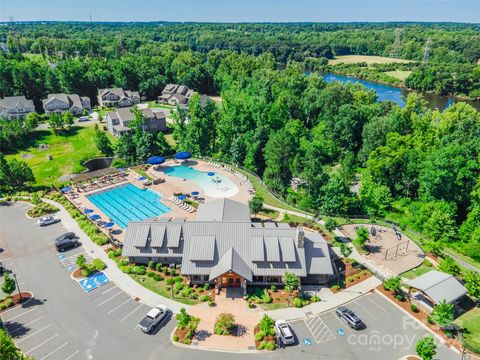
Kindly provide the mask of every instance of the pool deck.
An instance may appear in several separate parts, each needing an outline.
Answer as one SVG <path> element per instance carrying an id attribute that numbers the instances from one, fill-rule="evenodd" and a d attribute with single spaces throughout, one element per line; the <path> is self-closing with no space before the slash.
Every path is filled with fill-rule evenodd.
<path id="1" fill-rule="evenodd" d="M 173 194 L 178 193 L 189 194 L 193 191 L 199 191 L 198 197 L 203 198 L 208 202 L 219 199 L 214 197 L 205 196 L 203 189 L 193 181 L 172 177 L 164 174 L 163 171 L 166 167 L 179 165 L 179 163 L 171 160 L 159 167 L 153 166 L 147 170 L 147 174 L 154 179 L 164 179 L 165 181 L 159 184 L 145 186 L 143 181 L 138 180 L 138 174 L 133 170 L 128 171 L 124 181 L 104 186 L 100 188 L 85 192 L 79 192 L 73 200 L 68 194 L 67 198 L 81 211 L 85 208 L 93 209 L 95 214 L 97 214 L 101 217 L 101 221 L 107 222 L 111 220 L 98 208 L 89 200 L 87 196 L 130 183 L 141 189 L 148 188 L 162 194 L 162 202 L 172 210 L 156 218 L 185 218 L 188 220 L 194 220 L 196 216 L 196 212 L 190 213 L 182 209 L 168 200 Z M 213 171 L 229 178 L 239 189 L 238 193 L 229 198 L 243 203 L 247 203 L 253 197 L 248 191 L 243 181 L 233 174 L 223 169 L 209 166 L 207 162 L 194 160 L 183 164 L 191 166 L 200 171 Z M 109 236 L 113 236 L 117 241 L 124 242 L 125 230 L 116 225 L 112 229 L 111 235 L 108 230 L 101 228 L 102 232 Z"/>

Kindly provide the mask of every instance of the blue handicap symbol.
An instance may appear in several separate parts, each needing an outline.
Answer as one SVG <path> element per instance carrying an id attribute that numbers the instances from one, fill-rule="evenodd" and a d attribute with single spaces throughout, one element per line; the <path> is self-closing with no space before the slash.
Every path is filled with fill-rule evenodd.
<path id="1" fill-rule="evenodd" d="M 62 259 L 66 256 L 62 254 L 58 255 L 59 260 L 60 259 Z"/>
<path id="2" fill-rule="evenodd" d="M 67 269 L 69 271 L 73 270 L 75 268 L 72 266 L 68 266 Z"/>
<path id="3" fill-rule="evenodd" d="M 345 334 L 345 330 L 341 328 L 338 328 L 336 331 L 339 336 L 344 336 Z"/>
<path id="4" fill-rule="evenodd" d="M 309 338 L 304 338 L 304 339 L 303 341 L 306 346 L 309 346 L 313 343 L 312 342 Z"/>

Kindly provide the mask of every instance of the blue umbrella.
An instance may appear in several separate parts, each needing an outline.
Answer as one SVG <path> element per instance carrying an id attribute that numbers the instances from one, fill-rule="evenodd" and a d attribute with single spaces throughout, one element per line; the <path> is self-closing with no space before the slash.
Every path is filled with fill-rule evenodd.
<path id="1" fill-rule="evenodd" d="M 126 170 L 126 169 L 122 167 L 123 168 L 117 168 L 119 169 L 117 170 L 122 172 Z"/>
<path id="2" fill-rule="evenodd" d="M 154 156 L 147 159 L 147 163 L 151 165 L 156 165 L 164 163 L 167 160 L 163 157 L 159 156 Z"/>
<path id="3" fill-rule="evenodd" d="M 199 192 L 197 191 L 192 191 L 191 194 L 193 196 L 198 196 L 199 194 Z"/>
<path id="4" fill-rule="evenodd" d="M 216 174 L 213 172 L 208 172 L 207 175 L 209 176 L 213 176 Z"/>
<path id="5" fill-rule="evenodd" d="M 90 219 L 93 220 L 98 220 L 102 218 L 97 214 L 94 214 L 90 216 Z"/>
<path id="6" fill-rule="evenodd" d="M 63 193 L 67 193 L 72 191 L 72 187 L 68 186 L 64 187 L 61 189 L 62 194 Z"/>
<path id="7" fill-rule="evenodd" d="M 105 228 L 110 228 L 114 226 L 115 225 L 114 222 L 109 222 L 105 224 L 102 226 Z"/>
<path id="8" fill-rule="evenodd" d="M 186 199 L 186 195 L 185 195 L 181 194 L 183 195 L 179 195 L 177 198 L 181 200 L 185 200 Z"/>
<path id="9" fill-rule="evenodd" d="M 174 155 L 175 160 L 176 159 L 181 160 L 189 159 L 191 157 L 191 153 L 189 152 L 179 152 Z"/>
<path id="10" fill-rule="evenodd" d="M 84 212 L 84 214 L 89 214 L 95 211 L 92 209 L 85 209 Z"/>
<path id="11" fill-rule="evenodd" d="M 137 179 L 142 181 L 146 179 L 146 177 L 145 176 L 141 176 Z"/>

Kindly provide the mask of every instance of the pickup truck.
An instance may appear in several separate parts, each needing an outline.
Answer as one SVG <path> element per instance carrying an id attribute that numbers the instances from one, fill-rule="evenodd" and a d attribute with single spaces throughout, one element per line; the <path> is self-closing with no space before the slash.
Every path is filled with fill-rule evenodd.
<path id="1" fill-rule="evenodd" d="M 158 305 L 150 310 L 145 317 L 141 320 L 139 324 L 139 328 L 145 333 L 149 333 L 153 329 L 164 319 L 168 312 L 167 306 L 160 304 L 162 305 Z"/>

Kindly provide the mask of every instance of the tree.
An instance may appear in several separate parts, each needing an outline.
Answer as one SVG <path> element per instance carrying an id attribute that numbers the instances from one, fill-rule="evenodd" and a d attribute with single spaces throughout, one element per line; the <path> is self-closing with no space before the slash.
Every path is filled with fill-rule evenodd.
<path id="1" fill-rule="evenodd" d="M 215 333 L 219 334 L 220 332 L 224 334 L 231 334 L 235 325 L 235 317 L 233 314 L 224 312 L 225 313 L 220 313 L 217 317 L 215 327 Z"/>
<path id="2" fill-rule="evenodd" d="M 253 198 L 249 201 L 249 206 L 250 210 L 255 216 L 256 218 L 257 214 L 257 213 L 261 211 L 263 207 L 263 197 L 257 193 L 256 193 Z"/>
<path id="3" fill-rule="evenodd" d="M 365 245 L 368 240 L 369 236 L 368 230 L 364 227 L 359 227 L 357 231 L 356 232 L 357 236 L 354 241 L 356 244 L 362 248 L 364 248 Z"/>
<path id="4" fill-rule="evenodd" d="M 10 185 L 11 178 L 10 167 L 3 153 L 0 152 L 0 188 L 2 188 Z"/>
<path id="5" fill-rule="evenodd" d="M 26 183 L 35 181 L 35 177 L 32 170 L 25 161 L 19 161 L 14 158 L 8 162 L 10 177 L 9 182 L 12 187 L 23 187 Z"/>
<path id="6" fill-rule="evenodd" d="M 454 312 L 453 305 L 443 300 L 435 305 L 431 314 L 431 318 L 435 323 L 441 327 L 445 327 L 451 324 L 454 319 Z"/>
<path id="7" fill-rule="evenodd" d="M 97 125 L 96 124 L 95 135 L 95 144 L 99 151 L 103 154 L 108 157 L 113 156 L 113 150 L 111 142 L 107 135 L 104 132 L 99 129 Z"/>
<path id="8" fill-rule="evenodd" d="M 23 359 L 23 357 L 13 341 L 3 329 L 0 329 L 0 356 L 2 360 L 19 360 Z"/>
<path id="9" fill-rule="evenodd" d="M 187 313 L 185 308 L 181 308 L 180 311 L 180 313 L 176 315 L 176 318 L 178 322 L 178 328 L 182 330 L 186 328 L 190 322 L 192 318 L 192 316 Z"/>
<path id="10" fill-rule="evenodd" d="M 290 306 L 290 296 L 291 292 L 292 292 L 300 286 L 300 280 L 298 276 L 294 273 L 292 272 L 285 272 L 282 278 L 282 283 L 283 281 L 285 291 L 288 293 L 288 303 Z"/>
<path id="11" fill-rule="evenodd" d="M 71 112 L 70 111 L 66 111 L 62 113 L 62 128 L 68 130 L 74 123 L 74 118 Z"/>
<path id="12" fill-rule="evenodd" d="M 271 317 L 265 314 L 264 314 L 262 318 L 259 323 L 259 329 L 268 335 L 273 328 L 274 328 L 275 322 Z"/>
<path id="13" fill-rule="evenodd" d="M 446 258 L 441 261 L 438 267 L 438 271 L 439 270 L 454 276 L 459 276 L 461 273 L 461 269 L 459 265 L 453 259 L 453 258 L 447 256 Z"/>
<path id="14" fill-rule="evenodd" d="M 115 156 L 121 159 L 126 162 L 126 164 L 130 165 L 135 164 L 136 154 L 136 150 L 132 135 L 126 134 L 127 135 L 122 135 L 116 144 L 115 149 Z"/>
<path id="15" fill-rule="evenodd" d="M 15 291 L 16 287 L 16 283 L 13 277 L 10 277 L 8 273 L 4 271 L 3 278 L 2 291 L 9 296 Z"/>
<path id="16" fill-rule="evenodd" d="M 323 213 L 331 215 L 346 216 L 351 208 L 354 201 L 353 195 L 346 180 L 340 175 L 332 175 L 327 184 L 321 188 L 321 204 L 320 208 Z"/>
<path id="17" fill-rule="evenodd" d="M 434 336 L 428 336 L 419 340 L 416 345 L 416 351 L 418 355 L 419 356 L 420 356 L 422 360 L 432 360 L 435 354 L 436 354 L 436 350 L 437 346 L 433 337 Z"/>
<path id="18" fill-rule="evenodd" d="M 85 256 L 82 254 L 81 254 L 77 257 L 76 261 L 76 265 L 81 269 L 84 269 L 86 267 L 87 263 Z"/>
<path id="19" fill-rule="evenodd" d="M 164 133 L 162 132 L 158 132 L 156 138 L 156 147 L 158 151 L 158 153 L 164 155 L 168 155 L 172 150 L 170 145 L 167 141 Z"/>
<path id="20" fill-rule="evenodd" d="M 480 300 L 480 275 L 478 272 L 474 271 L 466 271 L 463 276 L 465 284 L 464 285 L 468 292 L 471 297 L 478 301 Z"/>
<path id="21" fill-rule="evenodd" d="M 64 122 L 63 124 L 63 119 L 61 114 L 53 113 L 54 114 L 50 114 L 46 121 L 49 125 L 52 130 L 55 134 L 59 133 L 63 128 Z"/>
<path id="22" fill-rule="evenodd" d="M 400 276 L 391 276 L 393 277 L 389 277 L 384 280 L 383 285 L 384 289 L 387 290 L 391 291 L 395 294 L 398 294 L 400 291 L 402 283 L 401 278 Z"/>
<path id="23" fill-rule="evenodd" d="M 337 223 L 335 219 L 331 218 L 327 218 L 325 221 L 325 227 L 327 231 L 332 232 L 334 231 L 337 226 Z"/>
<path id="24" fill-rule="evenodd" d="M 368 215 L 375 217 L 380 217 L 384 215 L 386 211 L 390 206 L 392 201 L 392 197 L 390 191 L 387 186 L 378 183 L 374 181 L 372 176 L 368 174 L 364 174 L 362 178 L 359 196 L 363 207 Z"/>
<path id="25" fill-rule="evenodd" d="M 351 254 L 353 250 L 352 249 L 351 247 L 343 243 L 341 243 L 340 246 L 340 250 L 341 254 L 344 258 L 348 258 Z"/>
<path id="26" fill-rule="evenodd" d="M 134 136 L 136 151 L 135 157 L 136 159 L 136 163 L 145 163 L 148 158 L 155 155 L 157 151 L 154 135 L 150 132 L 145 131 L 141 130 L 140 136 Z"/>

